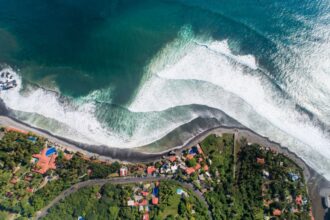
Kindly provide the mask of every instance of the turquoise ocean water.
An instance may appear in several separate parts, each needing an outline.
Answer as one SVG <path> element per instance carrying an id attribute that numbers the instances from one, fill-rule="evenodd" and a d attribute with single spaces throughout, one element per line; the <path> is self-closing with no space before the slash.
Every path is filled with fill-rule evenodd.
<path id="1" fill-rule="evenodd" d="M 213 0 L 142 1 L 136 0 L 107 1 L 103 0 L 89 1 L 58 0 L 8 1 L 0 0 L 0 63 L 2 71 L 10 71 L 16 74 L 20 83 L 17 89 L 1 93 L 0 96 L 14 117 L 54 133 L 77 141 L 123 148 L 147 145 L 165 137 L 171 132 L 180 142 L 205 129 L 220 125 L 234 126 L 240 124 L 288 147 L 325 176 L 330 176 L 330 139 L 329 135 L 330 113 L 330 1 L 252 0 L 217 1 Z M 160 149 L 171 147 L 158 145 Z M 182 129 L 183 124 L 190 129 Z"/>

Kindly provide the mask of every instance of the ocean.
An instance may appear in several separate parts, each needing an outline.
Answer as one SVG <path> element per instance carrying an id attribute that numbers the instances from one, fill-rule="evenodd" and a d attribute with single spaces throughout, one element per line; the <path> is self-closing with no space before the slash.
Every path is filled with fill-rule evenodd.
<path id="1" fill-rule="evenodd" d="M 287 147 L 330 180 L 330 0 L 324 0 L 272 0 L 175 0 L 160 1 L 152 0 L 114 0 L 76 1 L 70 0 L 36 1 L 0 0 L 0 72 L 10 72 L 16 76 L 19 85 L 14 89 L 0 92 L 0 97 L 10 111 L 11 116 L 57 135 L 83 143 L 121 148 L 144 146 L 143 150 L 158 151 L 179 145 L 196 134 L 216 126 L 244 126 Z"/>

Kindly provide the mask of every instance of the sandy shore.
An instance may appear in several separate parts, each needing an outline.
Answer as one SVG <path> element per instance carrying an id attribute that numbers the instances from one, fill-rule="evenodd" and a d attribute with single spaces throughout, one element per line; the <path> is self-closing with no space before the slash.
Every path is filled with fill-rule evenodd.
<path id="1" fill-rule="evenodd" d="M 202 132 L 186 142 L 183 146 L 176 147 L 160 152 L 154 153 L 140 152 L 138 148 L 129 149 L 111 148 L 104 146 L 94 146 L 76 142 L 60 137 L 53 135 L 47 131 L 34 127 L 7 116 L 0 116 L 0 125 L 5 126 L 9 126 L 31 132 L 48 139 L 49 141 L 54 142 L 71 151 L 75 152 L 79 151 L 89 157 L 93 156 L 100 160 L 107 162 L 111 162 L 115 160 L 126 162 L 146 162 L 158 160 L 164 155 L 168 154 L 169 151 L 174 151 L 179 152 L 183 149 L 201 142 L 204 138 L 211 134 L 215 134 L 220 135 L 224 133 L 235 133 L 235 140 L 239 140 L 243 137 L 245 137 L 249 143 L 257 143 L 265 147 L 271 148 L 288 157 L 303 169 L 304 174 L 313 206 L 313 213 L 316 219 L 325 219 L 326 210 L 323 208 L 321 200 L 320 191 L 330 188 L 330 183 L 309 166 L 300 158 L 294 153 L 279 144 L 269 140 L 267 137 L 263 137 L 251 130 L 246 128 L 222 127 L 213 128 L 206 131 Z"/>

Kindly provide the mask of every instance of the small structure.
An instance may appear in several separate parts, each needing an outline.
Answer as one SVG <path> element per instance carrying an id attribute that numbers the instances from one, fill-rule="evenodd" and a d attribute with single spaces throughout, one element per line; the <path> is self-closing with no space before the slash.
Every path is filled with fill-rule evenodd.
<path id="1" fill-rule="evenodd" d="M 200 169 L 201 167 L 202 166 L 198 163 L 197 163 L 194 168 L 195 170 L 196 171 Z"/>
<path id="2" fill-rule="evenodd" d="M 190 175 L 195 172 L 195 169 L 190 167 L 189 167 L 185 169 L 185 172 L 189 175 Z"/>
<path id="3" fill-rule="evenodd" d="M 188 154 L 186 157 L 187 160 L 190 160 L 194 158 L 194 154 Z"/>
<path id="4" fill-rule="evenodd" d="M 261 165 L 264 165 L 265 163 L 265 159 L 263 158 L 257 158 L 257 163 Z"/>
<path id="5" fill-rule="evenodd" d="M 176 156 L 170 156 L 169 159 L 172 163 L 176 161 L 177 157 L 176 159 Z"/>
<path id="6" fill-rule="evenodd" d="M 302 199 L 302 195 L 298 195 L 295 200 L 297 205 L 301 206 L 303 202 Z"/>
<path id="7" fill-rule="evenodd" d="M 278 209 L 274 209 L 273 212 L 273 216 L 281 216 L 282 212 L 282 211 Z"/>
<path id="8" fill-rule="evenodd" d="M 153 166 L 148 166 L 147 169 L 147 174 L 152 175 L 156 170 L 157 169 Z"/>
<path id="9" fill-rule="evenodd" d="M 127 203 L 128 206 L 135 206 L 135 204 L 134 200 L 128 200 Z"/>
<path id="10" fill-rule="evenodd" d="M 205 172 L 209 170 L 209 167 L 206 165 L 204 165 L 203 169 Z"/>
<path id="11" fill-rule="evenodd" d="M 154 205 L 158 205 L 159 200 L 158 197 L 153 196 L 152 199 L 152 204 Z"/>
<path id="12" fill-rule="evenodd" d="M 127 167 L 124 166 L 120 168 L 120 175 L 121 177 L 126 176 L 127 176 L 128 172 L 128 171 Z"/>
<path id="13" fill-rule="evenodd" d="M 142 219 L 145 220 L 149 220 L 149 215 L 147 211 L 146 214 L 145 212 Z"/>

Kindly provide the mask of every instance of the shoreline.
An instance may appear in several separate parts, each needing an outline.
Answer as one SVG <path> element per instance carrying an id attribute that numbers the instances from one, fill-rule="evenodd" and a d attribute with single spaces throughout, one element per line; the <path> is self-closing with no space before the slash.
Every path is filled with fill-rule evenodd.
<path id="1" fill-rule="evenodd" d="M 307 184 L 309 194 L 312 201 L 312 208 L 315 219 L 324 219 L 327 210 L 323 208 L 320 191 L 330 188 L 330 181 L 327 180 L 305 162 L 295 153 L 266 137 L 260 135 L 250 129 L 246 128 L 230 127 L 222 126 L 209 129 L 198 134 L 186 141 L 182 146 L 178 146 L 155 153 L 151 153 L 138 151 L 139 147 L 135 148 L 121 149 L 123 148 L 111 148 L 104 146 L 86 145 L 88 144 L 79 143 L 65 138 L 54 135 L 46 130 L 34 127 L 26 123 L 20 121 L 7 115 L 0 115 L 0 125 L 7 127 L 13 127 L 34 133 L 37 135 L 42 136 L 53 142 L 57 143 L 61 146 L 73 152 L 80 152 L 89 157 L 96 157 L 96 159 L 105 162 L 120 161 L 124 163 L 128 163 L 149 162 L 158 160 L 163 156 L 167 155 L 171 151 L 178 153 L 184 149 L 201 142 L 206 137 L 211 134 L 221 135 L 224 133 L 231 133 L 235 134 L 235 142 L 243 137 L 245 137 L 249 143 L 256 143 L 264 147 L 272 149 L 294 161 L 298 166 L 302 168 L 305 180 Z"/>

